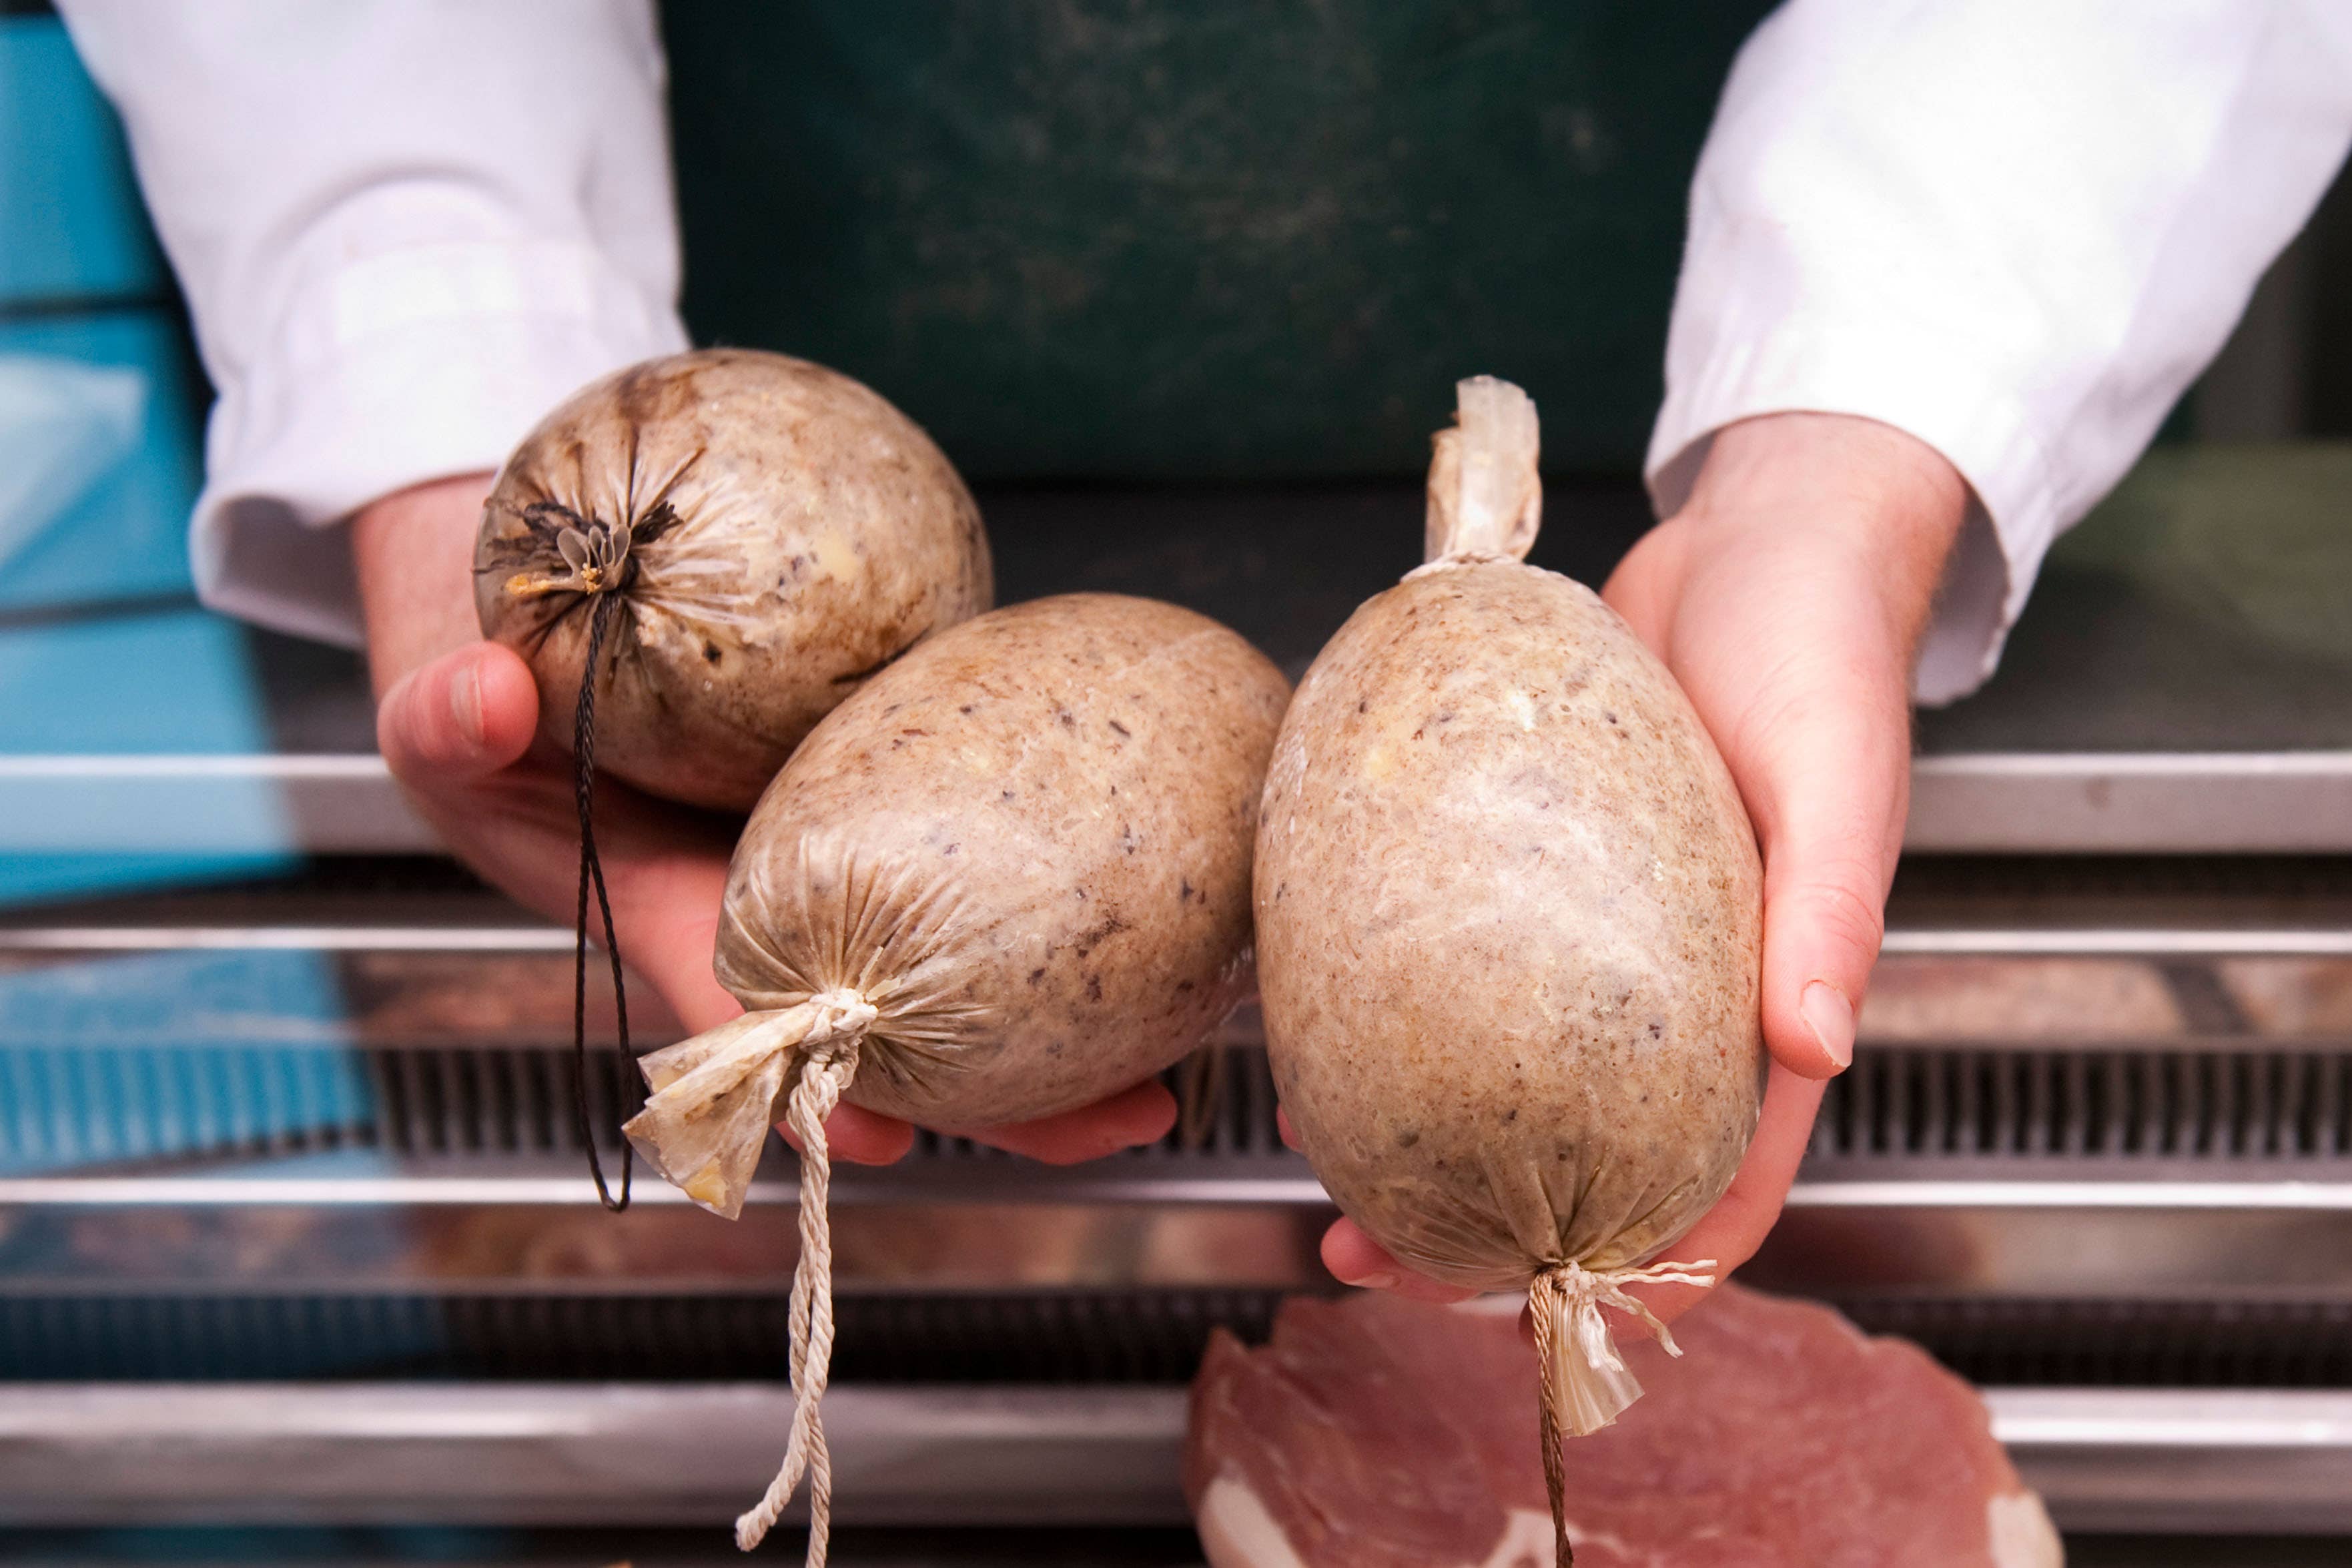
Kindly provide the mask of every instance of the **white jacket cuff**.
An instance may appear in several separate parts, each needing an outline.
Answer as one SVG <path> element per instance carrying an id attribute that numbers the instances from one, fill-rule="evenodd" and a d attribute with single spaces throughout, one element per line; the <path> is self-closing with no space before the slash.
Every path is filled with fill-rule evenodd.
<path id="1" fill-rule="evenodd" d="M 290 304 L 266 350 L 232 385 L 224 385 L 207 432 L 207 479 L 192 522 L 192 554 L 198 594 L 210 607 L 278 629 L 354 647 L 362 641 L 353 570 L 341 521 L 372 500 L 420 481 L 497 468 L 527 429 L 567 395 L 604 372 L 687 345 L 680 321 L 584 244 L 464 240 L 427 244 L 374 254 L 314 279 Z"/>
<path id="2" fill-rule="evenodd" d="M 1872 320 L 1846 311 L 1832 326 L 1811 321 L 1796 331 L 1787 318 L 1744 320 L 1737 302 L 1714 293 L 1720 315 L 1702 324 L 1692 307 L 1712 292 L 1685 279 L 1675 331 L 1701 333 L 1715 348 L 1696 374 L 1674 378 L 1652 437 L 1644 471 L 1656 514 L 1669 517 L 1686 502 L 1715 432 L 1739 420 L 1786 411 L 1861 416 L 1902 430 L 1942 454 L 1971 486 L 1971 503 L 1921 649 L 1913 689 L 1918 702 L 1938 706 L 1968 694 L 1990 676 L 2059 526 L 2045 453 L 2035 443 L 2021 406 L 1990 376 L 1972 380 L 1958 370 L 1969 362 L 1965 345 L 1942 339 L 1912 322 Z"/>

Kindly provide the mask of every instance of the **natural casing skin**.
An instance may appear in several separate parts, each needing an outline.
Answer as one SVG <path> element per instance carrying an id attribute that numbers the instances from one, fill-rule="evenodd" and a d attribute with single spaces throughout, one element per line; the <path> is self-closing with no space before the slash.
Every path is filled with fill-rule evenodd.
<path id="1" fill-rule="evenodd" d="M 772 1008 L 830 988 L 856 989 L 877 1007 L 848 1100 L 929 1125 L 970 1128 L 1043 1117 L 1087 1104 L 1163 1068 L 1186 1053 L 1237 1001 L 1247 984 L 1250 856 L 1261 780 L 1289 690 L 1279 671 L 1244 639 L 1209 619 L 1169 605 L 1112 595 L 1077 594 L 1013 605 L 941 634 L 873 680 L 814 733 L 759 803 L 732 864 L 718 944 L 718 976 L 750 1009 Z"/>
<path id="2" fill-rule="evenodd" d="M 1481 1289 L 1522 1289 L 1539 1265 L 1574 1260 L 1597 1270 L 1644 1261 L 1720 1197 L 1753 1134 L 1761 1089 L 1757 974 L 1761 879 L 1754 844 L 1728 774 L 1666 671 L 1597 596 L 1564 576 L 1502 561 L 1417 576 L 1366 603 L 1327 647 L 1302 683 L 1278 741 L 1265 798 L 1255 876 L 1260 983 L 1276 1089 L 1314 1168 L 1342 1210 L 1410 1268 L 1445 1283 Z"/>
<path id="3" fill-rule="evenodd" d="M 1312 1165 L 1343 1212 L 1411 1269 L 1456 1287 L 1514 1290 L 1644 1263 L 1684 1232 L 1724 1193 L 1754 1133 L 1765 1075 L 1758 1000 L 1762 873 L 1751 828 L 1726 766 L 1668 670 L 1591 591 L 1523 562 L 1541 513 L 1535 407 L 1516 387 L 1482 376 L 1462 384 L 1461 426 L 1439 435 L 1430 481 L 1429 563 L 1361 606 L 1315 660 L 1285 719 L 1265 788 L 1255 873 L 1258 972 L 1271 1063 L 1280 1099 Z M 1639 1390 L 1626 1386 L 1588 1414 L 1596 1422 Z"/>
<path id="4" fill-rule="evenodd" d="M 594 723 L 596 763 L 615 776 L 666 798 L 736 812 L 749 807 L 817 720 L 923 637 L 986 610 L 992 595 L 992 566 L 978 509 L 951 465 L 919 426 L 862 383 L 807 362 L 752 350 L 706 350 L 646 363 L 591 384 L 548 415 L 511 455 L 487 501 L 476 554 L 476 602 L 483 634 L 519 650 L 540 684 L 541 736 L 569 751 L 596 594 L 569 590 L 574 575 L 557 546 L 563 528 L 598 524 L 632 536 L 601 657 Z"/>

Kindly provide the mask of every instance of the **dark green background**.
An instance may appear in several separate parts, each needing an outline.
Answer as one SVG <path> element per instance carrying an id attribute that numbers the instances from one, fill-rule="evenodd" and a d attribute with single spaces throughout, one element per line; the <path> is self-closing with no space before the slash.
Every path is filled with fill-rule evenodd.
<path id="1" fill-rule="evenodd" d="M 1689 173 L 1734 51 L 1768 6 L 1510 0 L 1153 4 L 1134 0 L 806 0 L 753 6 L 677 0 L 664 13 L 688 268 L 686 310 L 698 339 L 785 348 L 859 374 L 924 422 L 972 478 L 1278 479 L 1419 474 L 1459 375 L 1487 371 L 1522 382 L 1544 411 L 1547 468 L 1626 469 L 1637 463 L 1655 407 Z"/>

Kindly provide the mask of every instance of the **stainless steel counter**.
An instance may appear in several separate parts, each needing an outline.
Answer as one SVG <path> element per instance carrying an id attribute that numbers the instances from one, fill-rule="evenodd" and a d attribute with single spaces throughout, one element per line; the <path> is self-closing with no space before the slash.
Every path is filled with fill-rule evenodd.
<path id="1" fill-rule="evenodd" d="M 718 1503 L 665 1469 L 658 1443 L 615 1440 L 642 1482 L 606 1485 L 579 1458 L 618 1431 L 697 1430 L 737 1468 L 766 1460 L 750 1428 L 777 1418 L 784 1290 L 795 1247 L 789 1159 L 779 1145 L 742 1222 L 717 1222 L 653 1183 L 618 1220 L 593 1205 L 570 1119 L 568 939 L 447 872 L 350 863 L 264 887 L 113 899 L 0 919 L 0 1371 L 14 1378 L 0 1513 L 64 1523 L 143 1507 L 151 1518 L 576 1520 L 582 1493 L 611 1519 L 674 1520 Z M 2352 1362 L 2352 868 L 2327 862 L 2011 860 L 1920 859 L 1906 872 L 1857 1068 L 1833 1087 L 1789 1214 L 1748 1278 L 1833 1300 L 1867 1327 L 1907 1333 L 2000 1392 L 1999 1410 L 2065 1518 L 2084 1528 L 2345 1529 L 2344 1409 Z M 1222 1076 L 1162 1145 L 1057 1171 L 931 1136 L 901 1165 L 837 1176 L 841 1390 L 859 1414 L 843 1418 L 875 1523 L 987 1518 L 1143 1523 L 1168 1518 L 1171 1402 L 1210 1326 L 1261 1327 L 1282 1291 L 1327 1288 L 1314 1249 L 1329 1207 L 1304 1163 L 1280 1147 L 1253 1015 L 1225 1028 Z M 1013 1426 L 914 1465 L 906 1444 L 966 1429 L 972 1410 Z M 1080 1471 L 1024 1457 L 1022 1444 L 1072 1440 L 1109 1468 Z M 628 1088 L 602 1067 L 593 1089 L 607 1126 Z M 1055 1478 L 1043 1504 L 991 1467 Z M 1085 1424 L 1111 1409 L 1141 1422 L 1118 1437 Z M 641 1019 L 649 1044 L 676 1031 L 650 1004 Z M 304 1471 L 268 1460 L 289 1444 L 318 1461 Z"/>
<path id="2" fill-rule="evenodd" d="M 446 1523 L 696 1524 L 720 1530 L 766 1482 L 790 1416 L 791 1394 L 770 1384 L 511 1384 L 467 1388 L 373 1384 L 16 1385 L 0 1415 L 0 1525 L 235 1521 L 398 1524 L 425 1512 Z M 839 1388 L 825 1405 L 842 1524 L 1181 1527 L 1188 1518 L 1177 1476 L 1185 1421 L 1181 1388 Z M 2143 1531 L 2352 1531 L 2352 1394 L 2183 1394 L 2151 1390 L 1988 1390 L 1995 1431 L 2064 1529 Z"/>

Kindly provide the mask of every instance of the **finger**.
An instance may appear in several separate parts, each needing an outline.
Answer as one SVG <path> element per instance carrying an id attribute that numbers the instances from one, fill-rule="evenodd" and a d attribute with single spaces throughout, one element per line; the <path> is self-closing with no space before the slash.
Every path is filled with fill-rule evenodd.
<path id="1" fill-rule="evenodd" d="M 1476 1291 L 1445 1285 L 1412 1272 L 1349 1219 L 1342 1217 L 1328 1227 L 1321 1243 L 1321 1258 L 1328 1270 L 1343 1283 L 1360 1288 L 1387 1291 L 1408 1300 L 1448 1304 L 1469 1299 Z"/>
<path id="2" fill-rule="evenodd" d="M 530 670 L 511 649 L 488 641 L 468 645 L 407 673 L 387 691 L 378 710 L 378 744 L 393 773 L 414 789 L 427 790 L 473 782 L 516 763 L 530 746 L 537 722 L 539 696 Z"/>
<path id="3" fill-rule="evenodd" d="M 1643 642 L 1664 658 L 1668 656 L 1675 609 L 1675 590 L 1679 586 L 1689 551 L 1687 528 L 1671 520 L 1646 532 L 1619 563 L 1602 588 L 1601 596 Z"/>
<path id="4" fill-rule="evenodd" d="M 743 1012 L 740 1004 L 718 983 L 713 968 L 717 928 L 724 899 L 728 861 L 717 845 L 698 852 L 677 852 L 607 863 L 617 939 L 630 968 L 646 976 L 690 1033 L 699 1033 L 732 1019 Z M 602 936 L 592 920 L 592 934 Z"/>
<path id="5" fill-rule="evenodd" d="M 1174 1096 L 1158 1079 L 1150 1079 L 1090 1107 L 1024 1123 L 968 1131 L 961 1134 L 985 1144 L 1055 1165 L 1076 1164 L 1160 1140 L 1172 1129 L 1179 1110 Z"/>
<path id="6" fill-rule="evenodd" d="M 824 1123 L 828 1153 L 833 1160 L 866 1165 L 887 1165 L 905 1156 L 911 1148 L 916 1130 L 905 1121 L 845 1103 L 836 1107 Z M 777 1130 L 796 1151 L 800 1143 L 788 1126 L 779 1122 Z"/>
<path id="7" fill-rule="evenodd" d="M 1796 1073 L 1776 1063 L 1771 1068 L 1757 1133 L 1723 1197 L 1685 1235 L 1659 1256 L 1668 1261 L 1716 1260 L 1712 1271 L 1719 1284 L 1751 1258 L 1780 1215 L 1808 1144 L 1823 1090 L 1823 1082 Z M 1670 1322 L 1705 1299 L 1708 1288 L 1681 1285 L 1654 1285 L 1629 1288 L 1664 1321 Z"/>
<path id="8" fill-rule="evenodd" d="M 1286 1111 L 1278 1106 L 1276 1115 L 1278 1134 L 1285 1146 L 1295 1152 L 1303 1152 L 1302 1145 Z"/>

